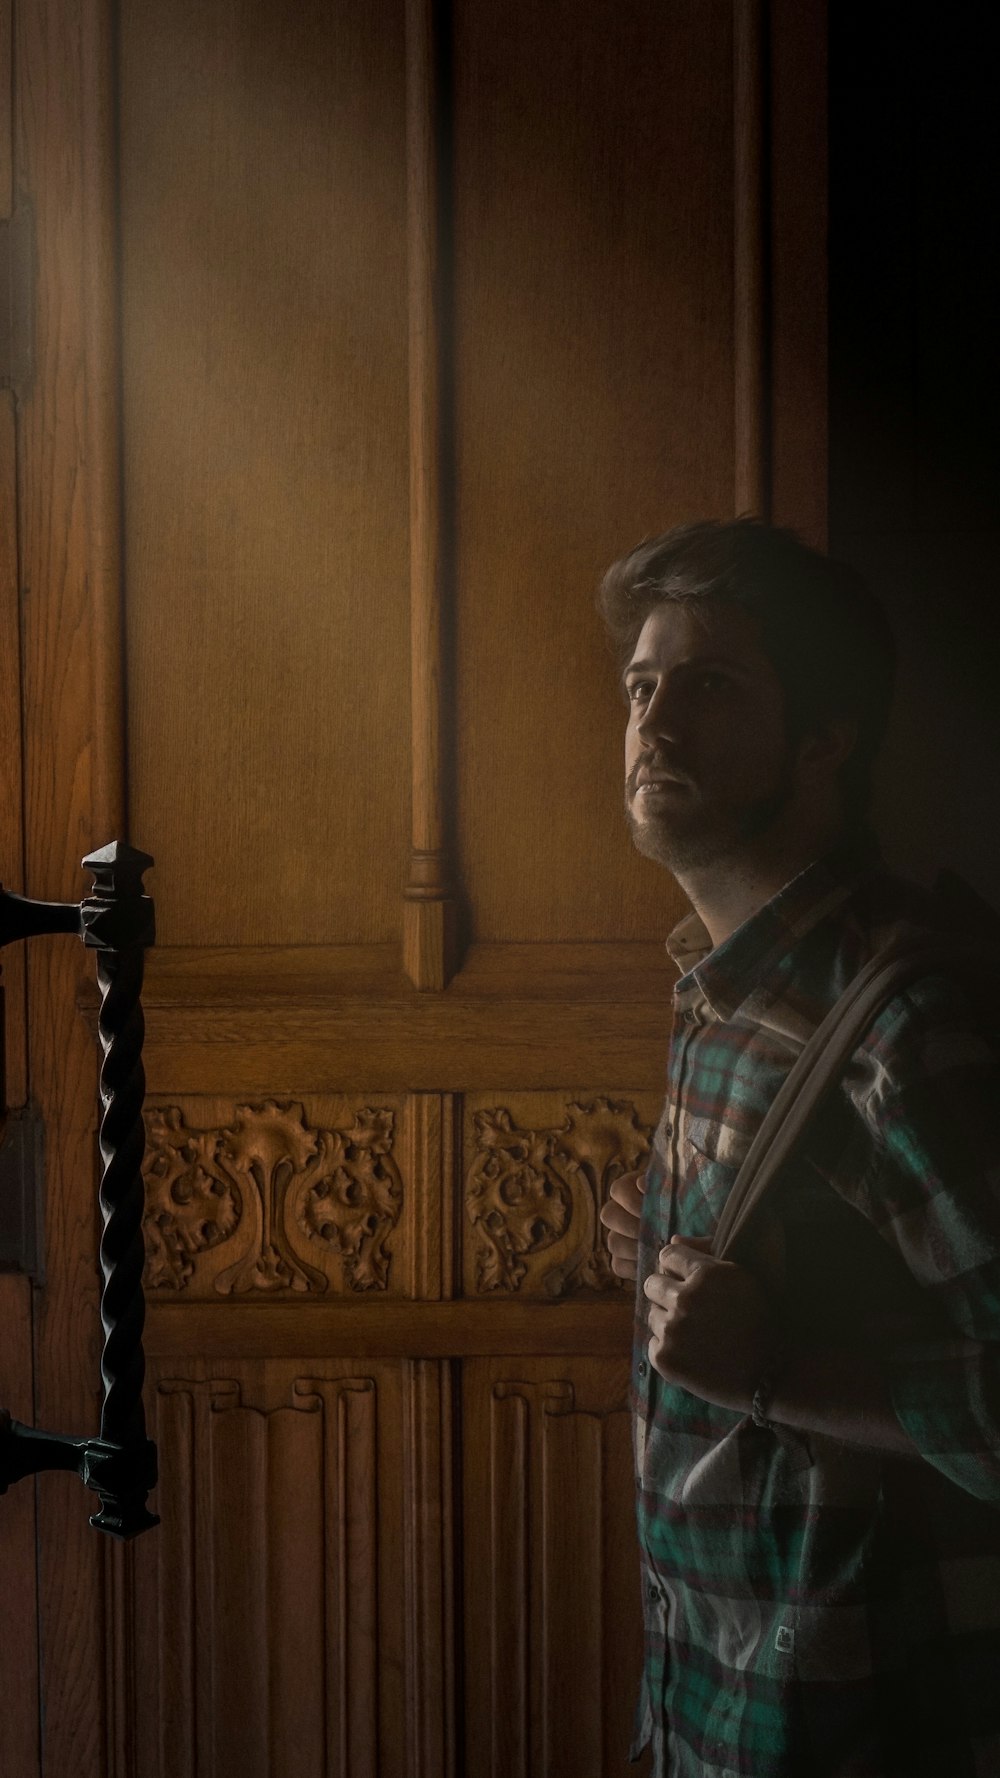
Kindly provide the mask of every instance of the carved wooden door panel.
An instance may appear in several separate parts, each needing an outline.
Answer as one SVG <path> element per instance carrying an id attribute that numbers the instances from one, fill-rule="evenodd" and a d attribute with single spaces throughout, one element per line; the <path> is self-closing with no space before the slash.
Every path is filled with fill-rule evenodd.
<path id="1" fill-rule="evenodd" d="M 602 567 L 641 535 L 693 516 L 757 509 L 823 533 L 823 19 L 785 0 L 627 0 L 611 26 L 605 6 L 322 0 L 36 2 L 19 23 L 20 167 L 39 225 L 35 376 L 20 411 L 26 850 L 30 892 L 61 894 L 81 852 L 120 827 L 154 856 L 159 943 L 147 976 L 148 1412 L 161 1451 L 160 1528 L 128 1552 L 98 1550 L 59 1489 L 40 1496 L 42 1642 L 48 1679 L 43 1770 L 148 1778 L 481 1778 L 624 1775 L 641 1635 L 627 1402 L 632 1296 L 609 1273 L 596 1214 L 614 1176 L 640 1162 L 661 1105 L 670 976 L 661 940 L 681 909 L 671 882 L 631 852 L 620 816 L 622 711 L 592 597 Z M 28 1032 L 52 1150 L 47 1294 L 37 1353 L 45 1413 L 66 1426 L 91 1410 L 97 1332 L 91 1255 L 93 1006 L 69 964 L 52 958 L 31 985 Z"/>

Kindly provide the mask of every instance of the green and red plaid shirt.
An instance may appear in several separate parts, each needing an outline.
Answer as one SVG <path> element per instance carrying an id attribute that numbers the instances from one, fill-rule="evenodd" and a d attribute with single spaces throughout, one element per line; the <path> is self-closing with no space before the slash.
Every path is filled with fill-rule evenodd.
<path id="1" fill-rule="evenodd" d="M 755 1131 L 804 1041 L 867 960 L 894 936 L 928 924 L 927 897 L 886 873 L 871 839 L 843 846 L 807 869 L 715 950 L 695 914 L 678 925 L 668 944 L 678 966 L 666 1101 L 648 1166 L 640 1232 L 632 1399 L 646 1651 L 631 1760 L 652 1743 L 654 1778 L 962 1778 L 1000 1771 L 1000 1068 L 988 1021 L 956 979 L 929 975 L 893 1001 L 872 1030 L 749 1230 L 739 1257 L 763 1282 L 792 1349 L 858 1347 L 885 1359 L 895 1411 L 921 1455 L 910 1460 L 849 1447 L 829 1437 L 768 1428 L 668 1384 L 650 1367 L 644 1280 L 671 1234 L 710 1235 Z"/>

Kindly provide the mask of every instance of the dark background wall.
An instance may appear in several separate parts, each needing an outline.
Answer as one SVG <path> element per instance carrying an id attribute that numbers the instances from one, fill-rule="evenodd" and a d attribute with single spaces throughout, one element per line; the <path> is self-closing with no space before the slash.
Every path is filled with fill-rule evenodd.
<path id="1" fill-rule="evenodd" d="M 997 181 L 1000 138 L 994 7 L 988 4 L 862 4 L 833 0 L 830 33 L 830 429 L 830 547 L 863 570 L 885 597 L 900 647 L 900 683 L 876 803 L 877 823 L 891 862 L 926 881 L 943 862 L 958 869 L 1000 908 L 1000 625 L 996 614 L 1000 556 L 1000 279 L 997 272 Z"/>

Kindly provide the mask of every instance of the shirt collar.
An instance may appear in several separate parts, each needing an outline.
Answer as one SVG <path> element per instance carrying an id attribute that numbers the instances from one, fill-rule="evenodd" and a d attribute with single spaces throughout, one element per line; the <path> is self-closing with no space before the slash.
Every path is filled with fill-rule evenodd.
<path id="1" fill-rule="evenodd" d="M 702 997 L 716 1016 L 728 1019 L 794 945 L 848 899 L 860 881 L 881 863 L 880 847 L 873 834 L 868 830 L 844 840 L 797 875 L 718 946 L 714 947 L 705 925 L 694 911 L 679 922 L 666 941 L 668 952 L 681 973 L 674 989 L 678 998 Z"/>

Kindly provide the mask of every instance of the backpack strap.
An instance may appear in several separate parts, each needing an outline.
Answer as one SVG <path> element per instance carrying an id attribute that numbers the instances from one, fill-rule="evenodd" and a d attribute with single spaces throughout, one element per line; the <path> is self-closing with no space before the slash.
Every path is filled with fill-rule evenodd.
<path id="1" fill-rule="evenodd" d="M 824 1095 L 839 1081 L 851 1057 L 889 1003 L 913 981 L 943 968 L 953 973 L 960 959 L 961 947 L 934 937 L 898 941 L 875 955 L 855 977 L 804 1046 L 767 1111 L 738 1172 L 714 1233 L 712 1250 L 716 1257 L 726 1258 L 774 1180 L 797 1146 Z"/>

